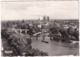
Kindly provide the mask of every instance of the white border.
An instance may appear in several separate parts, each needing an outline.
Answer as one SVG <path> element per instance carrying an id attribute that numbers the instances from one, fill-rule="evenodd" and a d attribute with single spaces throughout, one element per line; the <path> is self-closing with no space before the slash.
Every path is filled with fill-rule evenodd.
<path id="1" fill-rule="evenodd" d="M 1 51 L 1 1 L 3 0 L 0 0 L 0 51 Z M 21 57 L 59 57 L 57 56 L 18 56 Z M 61 57 L 80 57 L 78 56 L 68 55 L 70 56 L 58 56 Z M 79 14 L 78 12 L 79 16 L 79 24 L 80 24 L 80 6 L 79 8 Z M 79 26 L 79 39 L 80 37 L 80 25 Z M 79 48 L 80 46 L 80 38 L 79 40 Z M 79 1 L 78 5 L 79 3 L 79 7 L 80 5 L 80 0 Z M 79 50 L 79 56 L 80 54 L 80 48 Z M 1 56 L 1 52 L 0 52 L 0 56 Z"/>

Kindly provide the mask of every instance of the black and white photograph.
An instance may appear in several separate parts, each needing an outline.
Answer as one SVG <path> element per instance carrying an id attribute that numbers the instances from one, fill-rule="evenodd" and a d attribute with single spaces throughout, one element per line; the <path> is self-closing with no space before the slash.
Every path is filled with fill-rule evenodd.
<path id="1" fill-rule="evenodd" d="M 79 15 L 78 11 L 79 7 L 79 1 L 77 0 L 40 0 L 22 0 L 1 0 L 1 56 L 9 56 L 7 57 L 16 56 L 79 56 Z"/>

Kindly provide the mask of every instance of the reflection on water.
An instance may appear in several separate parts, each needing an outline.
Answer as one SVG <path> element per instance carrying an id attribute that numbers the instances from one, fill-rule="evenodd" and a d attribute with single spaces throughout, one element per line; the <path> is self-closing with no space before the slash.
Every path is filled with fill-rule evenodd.
<path id="1" fill-rule="evenodd" d="M 57 41 L 50 41 L 49 38 L 46 40 L 50 42 L 48 43 L 41 42 L 41 37 L 39 40 L 33 39 L 32 40 L 32 47 L 35 48 L 36 48 L 42 51 L 46 52 L 51 56 L 55 56 L 59 55 L 57 56 L 62 55 L 77 55 L 79 53 L 79 49 L 78 44 L 74 44 L 68 43 Z"/>

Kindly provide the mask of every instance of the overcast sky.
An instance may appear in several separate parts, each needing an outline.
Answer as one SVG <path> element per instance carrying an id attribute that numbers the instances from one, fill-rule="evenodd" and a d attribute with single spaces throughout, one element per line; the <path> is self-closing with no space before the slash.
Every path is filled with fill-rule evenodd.
<path id="1" fill-rule="evenodd" d="M 39 17 L 42 18 L 44 16 L 50 16 L 51 19 L 78 19 L 78 1 L 52 1 L 54 2 L 50 1 L 52 2 L 1 2 L 1 18 L 2 16 L 1 20 L 14 20 L 18 19 L 16 20 L 29 19 L 38 19 Z"/>
<path id="2" fill-rule="evenodd" d="M 79 1 L 77 0 L 0 0 L 3 1 Z"/>

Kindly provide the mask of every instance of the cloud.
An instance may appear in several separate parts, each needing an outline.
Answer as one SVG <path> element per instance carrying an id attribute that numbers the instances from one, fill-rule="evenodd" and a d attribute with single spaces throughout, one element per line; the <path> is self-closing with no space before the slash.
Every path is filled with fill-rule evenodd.
<path id="1" fill-rule="evenodd" d="M 40 17 L 47 16 L 45 15 L 50 16 L 51 19 L 56 19 L 54 18 L 59 19 L 74 19 L 78 18 L 78 1 L 56 1 L 52 2 L 2 2 L 1 4 L 1 8 L 2 12 L 1 10 L 2 14 L 1 16 L 3 21 L 4 20 L 7 19 L 5 20 L 10 20 L 13 19 L 11 20 L 19 19 L 17 20 L 21 19 L 19 20 L 24 19 L 38 19 Z"/>

